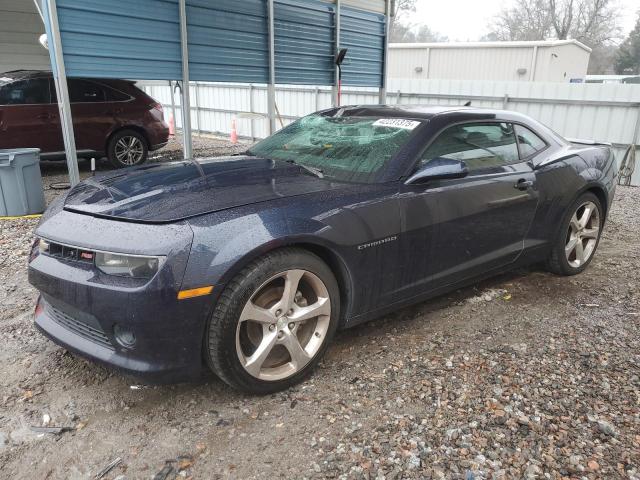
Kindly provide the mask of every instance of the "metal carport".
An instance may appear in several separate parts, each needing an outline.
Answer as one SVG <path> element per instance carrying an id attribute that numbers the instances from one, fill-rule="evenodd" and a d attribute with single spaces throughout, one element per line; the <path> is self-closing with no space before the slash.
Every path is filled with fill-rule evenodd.
<path id="1" fill-rule="evenodd" d="M 390 10 L 390 0 L 242 0 L 139 0 L 132 2 L 125 0 L 34 0 L 41 6 L 48 39 L 50 59 L 58 93 L 58 102 L 71 184 L 79 182 L 74 136 L 66 77 L 123 78 L 139 80 L 177 80 L 188 86 L 189 80 L 219 82 L 260 82 L 268 85 L 268 107 L 271 131 L 275 131 L 275 84 L 336 85 L 337 71 L 332 59 L 340 47 L 349 48 L 348 62 L 343 69 L 343 84 L 379 88 L 381 104 L 385 101 L 385 71 L 388 30 L 387 14 Z M 181 88 L 185 159 L 192 156 L 190 114 L 189 88 Z"/>

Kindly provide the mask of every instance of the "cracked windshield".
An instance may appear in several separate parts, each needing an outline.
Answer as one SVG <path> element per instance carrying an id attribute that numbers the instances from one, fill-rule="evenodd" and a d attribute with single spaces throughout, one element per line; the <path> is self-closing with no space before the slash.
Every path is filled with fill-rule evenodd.
<path id="1" fill-rule="evenodd" d="M 374 183 L 380 171 L 408 140 L 412 132 L 421 123 L 415 120 L 368 117 L 329 117 L 321 115 L 311 115 L 293 123 L 274 135 L 256 144 L 249 153 L 262 157 L 294 163 L 313 169 L 319 174 L 338 181 L 366 183 Z"/>

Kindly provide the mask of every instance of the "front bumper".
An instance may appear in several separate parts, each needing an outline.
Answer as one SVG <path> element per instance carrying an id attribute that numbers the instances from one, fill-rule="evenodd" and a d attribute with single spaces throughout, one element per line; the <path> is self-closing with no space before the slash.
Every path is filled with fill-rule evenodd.
<path id="1" fill-rule="evenodd" d="M 173 383 L 196 380 L 203 375 L 201 351 L 202 328 L 194 328 L 187 334 L 169 337 L 161 334 L 161 326 L 157 329 L 135 328 L 137 342 L 133 348 L 122 347 L 114 338 L 113 329 L 93 328 L 65 312 L 76 310 L 69 306 L 61 306 L 61 303 L 42 295 L 38 299 L 34 321 L 35 325 L 40 331 L 57 344 L 81 356 L 126 374 L 133 375 L 152 383 Z M 61 317 L 66 317 L 67 321 L 61 321 Z M 108 317 L 105 323 L 111 323 Z"/>
<path id="2" fill-rule="evenodd" d="M 35 325 L 56 343 L 85 357 L 151 381 L 162 383 L 193 380 L 200 377 L 203 371 L 202 352 L 203 336 L 216 294 L 183 300 L 177 300 L 191 247 L 192 231 L 187 225 L 144 225 L 111 221 L 62 211 L 46 216 L 36 233 L 50 241 L 69 244 L 61 235 L 74 231 L 82 249 L 113 251 L 126 240 L 134 254 L 165 255 L 167 260 L 151 280 L 138 280 L 111 276 L 100 272 L 93 263 L 46 254 L 37 254 L 29 263 L 29 282 L 41 293 L 35 315 Z M 135 344 L 128 346 L 116 339 L 116 328 L 125 328 L 135 334 Z"/>
<path id="3" fill-rule="evenodd" d="M 168 141 L 164 141 L 164 142 L 152 145 L 149 148 L 150 151 L 154 151 L 160 149 L 164 147 L 168 144 Z"/>

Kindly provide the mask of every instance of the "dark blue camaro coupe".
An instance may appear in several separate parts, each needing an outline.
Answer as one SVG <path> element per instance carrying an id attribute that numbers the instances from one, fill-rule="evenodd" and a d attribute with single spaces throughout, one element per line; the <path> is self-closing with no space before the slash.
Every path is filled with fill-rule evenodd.
<path id="1" fill-rule="evenodd" d="M 157 381 L 179 381 L 200 376 L 207 367 L 231 386 L 249 392 L 266 393 L 285 388 L 307 377 L 319 360 L 337 329 L 348 327 L 520 265 L 543 261 L 554 274 L 571 275 L 583 271 L 592 259 L 615 191 L 616 171 L 610 147 L 590 142 L 569 142 L 536 121 L 516 113 L 460 107 L 356 106 L 329 109 L 303 118 L 237 156 L 149 165 L 85 180 L 49 208 L 38 227 L 29 266 L 29 280 L 41 293 L 34 316 L 37 327 L 64 348 L 131 373 L 152 377 Z"/>

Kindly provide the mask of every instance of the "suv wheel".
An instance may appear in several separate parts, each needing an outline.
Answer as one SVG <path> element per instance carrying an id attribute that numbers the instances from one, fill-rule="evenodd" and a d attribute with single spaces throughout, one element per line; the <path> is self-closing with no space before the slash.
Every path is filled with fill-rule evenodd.
<path id="1" fill-rule="evenodd" d="M 122 130 L 115 133 L 109 141 L 107 152 L 107 156 L 112 165 L 117 168 L 127 167 L 139 165 L 143 163 L 147 160 L 148 150 L 146 139 L 139 133 L 133 130 Z"/>

